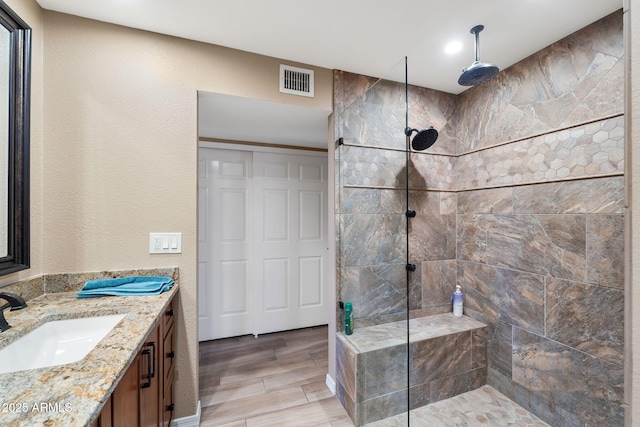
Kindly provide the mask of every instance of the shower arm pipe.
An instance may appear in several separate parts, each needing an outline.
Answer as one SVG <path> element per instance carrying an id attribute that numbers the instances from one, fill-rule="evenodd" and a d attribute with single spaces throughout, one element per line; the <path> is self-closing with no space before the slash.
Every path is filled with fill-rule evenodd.
<path id="1" fill-rule="evenodd" d="M 474 33 L 475 39 L 474 37 L 475 43 L 474 41 L 475 57 L 475 62 L 479 62 L 479 34 L 481 30 L 485 27 L 481 25 L 478 25 L 471 30 L 472 33 Z"/>

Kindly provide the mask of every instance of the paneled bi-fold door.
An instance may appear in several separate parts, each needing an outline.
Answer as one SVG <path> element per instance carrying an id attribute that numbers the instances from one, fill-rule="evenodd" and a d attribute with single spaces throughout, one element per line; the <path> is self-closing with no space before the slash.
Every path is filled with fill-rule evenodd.
<path id="1" fill-rule="evenodd" d="M 325 324 L 329 321 L 325 299 L 325 267 L 327 248 L 327 156 L 299 155 L 200 148 L 199 155 L 199 250 L 199 341 L 248 334 L 258 334 Z"/>

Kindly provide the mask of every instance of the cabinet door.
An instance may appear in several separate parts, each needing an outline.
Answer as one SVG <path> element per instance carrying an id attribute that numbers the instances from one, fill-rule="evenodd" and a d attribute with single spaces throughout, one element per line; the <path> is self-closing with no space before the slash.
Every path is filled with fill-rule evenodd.
<path id="1" fill-rule="evenodd" d="M 112 397 L 109 397 L 102 410 L 99 416 L 91 425 L 91 427 L 113 427 L 112 420 Z"/>
<path id="2" fill-rule="evenodd" d="M 139 354 L 139 381 L 140 387 L 139 391 L 140 405 L 140 427 L 158 427 L 159 421 L 159 406 L 161 401 L 160 388 L 163 373 L 159 369 L 160 358 L 159 347 L 159 328 L 158 324 L 149 335 Z"/>
<path id="3" fill-rule="evenodd" d="M 112 395 L 113 425 L 117 427 L 137 427 L 139 422 L 139 375 L 138 371 L 140 354 L 138 354 L 132 364 L 123 377 Z"/>
<path id="4" fill-rule="evenodd" d="M 175 337 L 173 324 L 171 324 L 167 333 L 163 341 L 163 380 L 164 384 L 163 393 L 163 402 L 161 418 L 162 420 L 161 426 L 165 427 L 169 426 L 172 418 L 172 414 L 174 406 L 173 394 L 174 382 L 174 369 L 175 347 L 174 339 Z"/>
<path id="5" fill-rule="evenodd" d="M 170 427 L 173 416 L 174 404 L 174 397 L 173 392 L 174 394 L 173 381 L 170 388 L 166 392 L 164 397 L 163 408 L 162 420 L 161 427 Z"/>

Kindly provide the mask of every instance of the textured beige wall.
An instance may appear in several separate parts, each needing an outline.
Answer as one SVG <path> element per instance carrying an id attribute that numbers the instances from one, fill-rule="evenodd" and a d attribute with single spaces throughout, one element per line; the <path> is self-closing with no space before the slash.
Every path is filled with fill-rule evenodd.
<path id="1" fill-rule="evenodd" d="M 30 161 L 30 246 L 30 268 L 22 271 L 5 276 L 0 277 L 0 287 L 42 274 L 41 236 L 42 230 L 42 201 L 41 197 L 42 187 L 42 162 L 43 126 L 42 122 L 43 114 L 42 106 L 43 102 L 43 84 L 42 80 L 43 68 L 42 48 L 43 42 L 43 11 L 35 0 L 5 0 L 6 4 L 20 16 L 32 30 L 32 59 L 31 104 Z"/>
<path id="2" fill-rule="evenodd" d="M 177 365 L 176 417 L 186 417 L 195 414 L 198 397 L 197 363 L 197 91 L 202 90 L 331 110 L 332 75 L 330 70 L 316 69 L 315 99 L 297 97 L 278 93 L 279 60 L 219 47 L 93 21 L 46 10 L 44 14 L 44 141 L 42 145 L 42 270 L 48 273 L 176 266 L 180 268 L 181 283 Z M 183 253 L 178 255 L 148 255 L 149 232 L 183 232 Z"/>
<path id="3" fill-rule="evenodd" d="M 625 413 L 625 427 L 640 425 L 640 263 L 636 254 L 640 254 L 640 185 L 640 150 L 635 147 L 640 139 L 640 6 L 637 1 L 624 0 L 626 57 L 630 59 L 627 63 L 625 119 L 626 123 L 626 166 L 627 226 L 627 256 L 625 298 L 626 305 L 625 316 L 625 402 L 630 406 Z"/>

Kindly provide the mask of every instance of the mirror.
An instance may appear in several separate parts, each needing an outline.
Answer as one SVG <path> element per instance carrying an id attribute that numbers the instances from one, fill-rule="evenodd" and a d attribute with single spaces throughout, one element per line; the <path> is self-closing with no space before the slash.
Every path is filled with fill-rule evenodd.
<path id="1" fill-rule="evenodd" d="M 4 2 L 0 0 L 0 276 L 29 268 L 29 148 L 30 126 L 30 67 L 31 29 Z"/>

